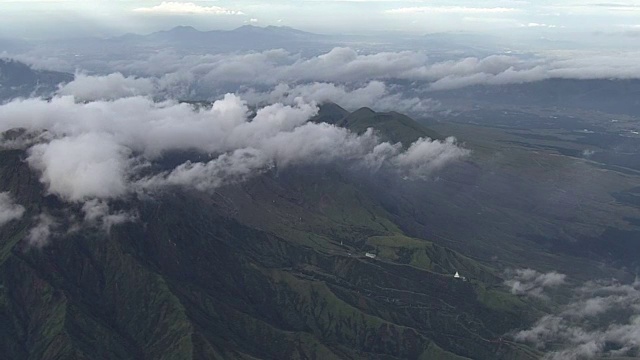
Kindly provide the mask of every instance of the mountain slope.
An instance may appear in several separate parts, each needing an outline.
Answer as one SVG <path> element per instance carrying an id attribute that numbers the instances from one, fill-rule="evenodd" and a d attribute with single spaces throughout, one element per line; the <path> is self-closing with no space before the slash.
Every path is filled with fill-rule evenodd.
<path id="1" fill-rule="evenodd" d="M 0 192 L 7 191 L 27 209 L 24 217 L 0 227 L 0 352 L 13 359 L 284 359 L 532 359 L 538 355 L 524 346 L 497 341 L 506 331 L 528 325 L 537 313 L 528 302 L 505 292 L 497 270 L 429 241 L 406 236 L 374 196 L 359 184 L 359 176 L 339 167 L 287 168 L 272 171 L 244 183 L 227 186 L 210 195 L 173 188 L 151 199 L 130 198 L 116 206 L 138 212 L 138 221 L 115 226 L 107 233 L 91 226 L 78 229 L 74 219 L 82 216 L 78 206 L 69 206 L 46 194 L 36 175 L 27 167 L 22 150 L 0 151 Z M 24 239 L 41 213 L 49 214 L 57 220 L 51 243 L 41 249 L 27 247 Z M 460 271 L 469 281 L 453 280 L 453 272 Z M 377 254 L 376 260 L 364 256 L 365 251 Z M 363 123 L 375 120 L 358 117 Z"/>
<path id="2" fill-rule="evenodd" d="M 389 141 L 393 143 L 400 142 L 406 147 L 420 138 L 428 138 L 442 140 L 443 136 L 417 122 L 405 115 L 395 112 L 376 112 L 369 108 L 361 108 L 351 113 L 334 103 L 329 103 L 320 104 L 318 115 L 314 117 L 311 121 L 318 122 L 323 122 L 346 128 L 356 133 L 361 134 L 365 132 L 368 128 L 372 128 L 376 130 L 384 141 Z"/>

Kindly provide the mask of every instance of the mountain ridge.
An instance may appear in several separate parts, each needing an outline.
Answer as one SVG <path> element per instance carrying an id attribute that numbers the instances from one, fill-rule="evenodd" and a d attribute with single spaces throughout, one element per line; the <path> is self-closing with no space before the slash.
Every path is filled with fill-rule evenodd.
<path id="1" fill-rule="evenodd" d="M 26 155 L 20 150 L 1 150 L 0 155 L 0 191 L 7 191 L 27 209 L 24 217 L 0 228 L 0 334 L 0 351 L 16 359 L 155 358 L 159 359 L 242 358 L 413 359 L 533 359 L 535 351 L 522 346 L 503 346 L 490 342 L 515 327 L 527 325 L 534 318 L 529 303 L 503 290 L 498 270 L 427 240 L 405 236 L 355 174 L 338 166 L 276 169 L 248 181 L 223 187 L 210 196 L 174 188 L 151 199 L 127 199 L 123 205 L 138 212 L 138 221 L 113 226 L 107 234 L 89 226 L 70 233 L 73 218 L 82 216 L 78 207 L 69 207 L 45 192 L 36 175 L 22 160 Z M 29 249 L 23 239 L 42 212 L 54 217 L 58 225 L 51 243 L 41 249 Z M 469 281 L 454 280 L 453 271 L 460 271 Z M 375 124 L 377 112 L 361 121 Z M 367 251 L 378 255 L 375 260 L 364 256 Z"/>
<path id="2" fill-rule="evenodd" d="M 66 73 L 46 70 L 37 70 L 22 62 L 11 59 L 4 59 L 0 58 L 0 101 L 19 97 L 40 96 L 50 96 L 53 92 L 57 90 L 59 84 L 67 83 L 73 80 L 74 75 Z"/>

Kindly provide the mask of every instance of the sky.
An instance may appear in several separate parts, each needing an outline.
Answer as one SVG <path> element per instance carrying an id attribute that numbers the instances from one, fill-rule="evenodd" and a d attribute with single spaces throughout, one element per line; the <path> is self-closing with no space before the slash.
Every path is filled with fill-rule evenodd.
<path id="1" fill-rule="evenodd" d="M 498 34 L 520 33 L 538 36 L 570 36 L 575 34 L 623 36 L 631 38 L 640 36 L 640 2 L 633 0 L 589 0 L 585 1 L 569 0 L 511 0 L 441 1 L 345 0 L 287 0 L 265 1 L 245 0 L 181 1 L 117 0 L 0 0 L 0 38 L 16 37 L 37 39 L 76 36 L 115 36 L 130 32 L 145 33 L 167 29 L 179 25 L 191 25 L 201 30 L 230 29 L 248 24 L 261 26 L 282 25 L 319 33 L 345 33 L 356 34 L 402 32 L 417 34 L 456 31 L 480 32 Z"/>

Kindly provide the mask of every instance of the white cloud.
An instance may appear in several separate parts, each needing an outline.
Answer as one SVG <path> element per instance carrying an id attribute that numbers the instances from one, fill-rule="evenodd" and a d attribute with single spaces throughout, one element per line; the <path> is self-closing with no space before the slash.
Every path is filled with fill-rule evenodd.
<path id="1" fill-rule="evenodd" d="M 457 147 L 455 138 L 449 137 L 443 142 L 439 142 L 421 138 L 415 142 L 408 148 L 406 152 L 400 153 L 393 161 L 398 168 L 402 170 L 406 177 L 413 178 L 422 178 L 428 175 L 433 171 L 441 168 L 446 164 L 454 160 L 467 156 L 470 151 Z"/>
<path id="2" fill-rule="evenodd" d="M 96 132 L 91 132 L 75 136 L 67 136 L 55 139 L 48 143 L 38 144 L 30 148 L 27 160 L 30 166 L 41 173 L 41 182 L 45 184 L 49 192 L 69 201 L 82 201 L 88 198 L 107 198 L 120 196 L 128 192 L 126 179 L 129 168 L 128 157 L 132 151 L 113 140 L 113 135 Z"/>
<path id="3" fill-rule="evenodd" d="M 137 216 L 131 212 L 121 211 L 112 212 L 107 202 L 99 199 L 92 199 L 85 202 L 82 207 L 82 211 L 84 212 L 84 219 L 85 223 L 98 225 L 105 231 L 109 232 L 112 226 L 128 222 L 132 222 L 137 220 Z"/>
<path id="4" fill-rule="evenodd" d="M 319 56 L 305 57 L 282 50 L 273 50 L 240 54 L 227 54 L 180 56 L 170 53 L 160 53 L 142 61 L 121 62 L 109 64 L 118 71 L 156 77 L 159 91 L 164 94 L 198 94 L 209 95 L 220 89 L 234 89 L 259 85 L 276 86 L 280 83 L 302 85 L 314 82 L 354 86 L 375 81 L 403 80 L 415 82 L 417 86 L 434 90 L 446 90 L 475 85 L 496 85 L 532 82 L 555 78 L 578 79 L 640 79 L 640 53 L 634 52 L 611 54 L 578 54 L 565 57 L 543 58 L 525 58 L 508 55 L 493 55 L 482 58 L 472 57 L 436 62 L 431 62 L 426 53 L 414 51 L 382 52 L 371 54 L 362 54 L 350 48 L 335 48 Z"/>
<path id="5" fill-rule="evenodd" d="M 588 282 L 576 291 L 574 299 L 557 314 L 544 316 L 529 329 L 516 332 L 513 336 L 515 340 L 530 343 L 542 350 L 547 351 L 544 359 L 555 360 L 564 359 L 568 360 L 587 359 L 605 357 L 630 357 L 636 355 L 640 349 L 640 281 L 636 280 L 633 284 L 621 284 L 613 282 Z"/>
<path id="6" fill-rule="evenodd" d="M 23 215 L 25 211 L 24 207 L 18 204 L 15 204 L 9 192 L 0 192 L 0 227 L 13 220 L 20 219 Z"/>
<path id="7" fill-rule="evenodd" d="M 455 6 L 420 6 L 416 7 L 406 7 L 387 10 L 384 12 L 391 14 L 415 14 L 419 13 L 436 14 L 450 13 L 463 14 L 476 14 L 499 13 L 508 13 L 518 11 L 514 8 L 498 7 L 477 7 Z"/>
<path id="8" fill-rule="evenodd" d="M 565 283 L 566 275 L 555 272 L 540 273 L 532 269 L 517 269 L 515 270 L 506 270 L 505 275 L 508 279 L 504 282 L 510 289 L 511 293 L 515 295 L 524 295 L 542 298 L 545 298 L 544 289 L 556 287 Z"/>
<path id="9" fill-rule="evenodd" d="M 193 187 L 199 190 L 208 190 L 258 174 L 275 164 L 280 167 L 302 164 L 324 164 L 335 161 L 352 163 L 366 167 L 367 161 L 380 143 L 373 130 L 359 136 L 336 126 L 307 122 L 318 111 L 315 103 L 296 98 L 291 105 L 277 103 L 259 108 L 252 119 L 246 103 L 236 95 L 229 94 L 214 103 L 210 109 L 195 110 L 189 105 L 169 101 L 160 103 L 144 97 L 132 97 L 109 101 L 79 103 L 71 96 L 55 97 L 49 101 L 36 99 L 14 101 L 0 107 L 0 131 L 21 127 L 32 133 L 46 132 L 48 136 L 29 149 L 28 164 L 39 172 L 41 181 L 49 192 L 69 202 L 85 202 L 95 199 L 107 200 L 124 196 L 137 191 L 154 191 L 159 187 L 170 185 Z M 453 140 L 441 141 L 422 139 L 404 153 L 399 147 L 382 161 L 381 166 L 411 177 L 424 177 L 447 162 L 466 155 L 467 151 L 459 148 Z M 154 163 L 164 154 L 172 151 L 196 151 L 208 157 L 208 161 L 200 163 L 186 163 L 166 172 L 151 173 Z"/>
<path id="10" fill-rule="evenodd" d="M 406 97 L 380 81 L 371 81 L 359 87 L 351 87 L 339 84 L 319 82 L 290 86 L 284 83 L 279 84 L 269 91 L 261 92 L 251 89 L 242 92 L 241 96 L 251 103 L 258 104 L 280 102 L 288 104 L 294 104 L 296 98 L 301 98 L 308 102 L 326 103 L 331 102 L 336 103 L 348 110 L 356 110 L 362 107 L 369 107 L 377 111 L 395 111 L 424 115 L 436 110 L 441 106 L 438 102 L 427 98 L 411 97 Z"/>
<path id="11" fill-rule="evenodd" d="M 91 76 L 81 73 L 77 73 L 73 81 L 61 86 L 57 93 L 61 95 L 72 95 L 78 100 L 82 101 L 105 100 L 111 100 L 124 97 L 128 97 L 142 95 L 150 95 L 156 92 L 156 86 L 152 80 L 147 78 L 126 77 L 119 73 L 114 73 L 104 76 Z"/>
<path id="12" fill-rule="evenodd" d="M 545 23 L 528 22 L 530 23 L 522 24 L 523 27 L 544 28 L 554 28 L 558 27 L 555 25 L 543 24 Z"/>
<path id="13" fill-rule="evenodd" d="M 35 226 L 31 228 L 25 239 L 29 245 L 38 248 L 45 246 L 48 242 L 54 228 L 58 225 L 53 217 L 47 214 L 43 213 L 36 217 L 37 222 Z"/>
<path id="14" fill-rule="evenodd" d="M 170 172 L 143 179 L 139 184 L 146 189 L 152 189 L 169 185 L 187 187 L 192 187 L 200 191 L 207 191 L 215 189 L 223 185 L 236 182 L 240 182 L 250 177 L 269 169 L 273 166 L 273 160 L 269 159 L 261 152 L 255 149 L 248 148 L 246 149 L 241 149 L 222 155 L 217 158 L 206 163 L 195 163 L 187 162 L 177 167 Z"/>
<path id="15" fill-rule="evenodd" d="M 162 2 L 161 4 L 151 7 L 142 7 L 133 9 L 134 12 L 153 14 L 195 14 L 218 15 L 243 15 L 244 13 L 240 11 L 217 6 L 203 6 L 190 2 Z"/>

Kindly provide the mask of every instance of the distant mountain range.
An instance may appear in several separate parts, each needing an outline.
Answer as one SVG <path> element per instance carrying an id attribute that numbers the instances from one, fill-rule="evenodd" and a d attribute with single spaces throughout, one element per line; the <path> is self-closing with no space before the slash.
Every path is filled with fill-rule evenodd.
<path id="1" fill-rule="evenodd" d="M 49 49 L 72 62 L 80 60 L 95 59 L 105 60 L 110 58 L 121 59 L 134 55 L 139 55 L 152 53 L 158 50 L 169 50 L 186 54 L 209 54 L 240 51 L 261 51 L 280 48 L 292 51 L 313 54 L 330 50 L 337 43 L 326 36 L 306 32 L 287 27 L 278 27 L 274 26 L 262 27 L 248 25 L 232 30 L 200 31 L 190 26 L 180 26 L 164 31 L 160 31 L 145 35 L 137 34 L 127 34 L 120 36 L 108 38 L 100 38 L 92 37 L 69 39 L 59 39 L 36 44 L 40 48 Z"/>
<path id="2" fill-rule="evenodd" d="M 501 50 L 495 40 L 472 34 L 448 33 L 431 34 L 426 36 L 389 33 L 381 33 L 369 36 L 359 35 L 317 34 L 285 26 L 269 26 L 263 27 L 246 25 L 232 30 L 220 30 L 202 31 L 190 26 L 178 26 L 168 30 L 159 31 L 148 34 L 127 34 L 108 38 L 86 37 L 55 39 L 44 41 L 30 41 L 7 39 L 0 39 L 0 53 L 5 52 L 9 55 L 21 54 L 34 49 L 51 57 L 61 59 L 74 66 L 78 65 L 87 70 L 100 72 L 107 69 L 97 67 L 97 63 L 113 60 L 121 60 L 154 54 L 158 51 L 172 51 L 181 54 L 211 54 L 244 51 L 262 51 L 274 49 L 282 49 L 307 56 L 315 56 L 329 51 L 335 47 L 344 46 L 353 47 L 363 51 L 378 51 L 419 50 L 428 51 L 433 59 L 449 59 L 451 54 L 482 57 Z"/>
<path id="3" fill-rule="evenodd" d="M 231 49 L 236 50 L 240 49 L 249 50 L 271 49 L 280 46 L 289 47 L 294 43 L 301 46 L 303 42 L 323 40 L 325 36 L 302 31 L 287 27 L 279 27 L 273 26 L 261 27 L 246 25 L 230 31 L 221 30 L 207 31 L 200 31 L 190 26 L 178 26 L 166 31 L 155 32 L 147 35 L 128 34 L 106 40 L 110 42 L 117 42 L 122 41 L 130 43 L 137 43 L 144 42 L 170 45 L 182 48 L 208 48 L 223 51 Z"/>

